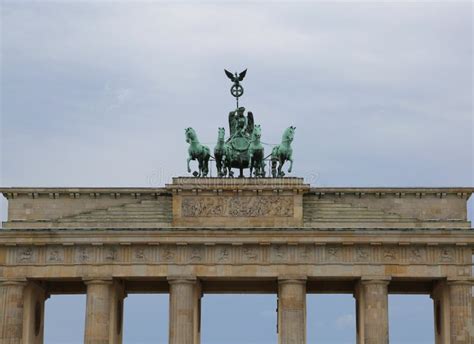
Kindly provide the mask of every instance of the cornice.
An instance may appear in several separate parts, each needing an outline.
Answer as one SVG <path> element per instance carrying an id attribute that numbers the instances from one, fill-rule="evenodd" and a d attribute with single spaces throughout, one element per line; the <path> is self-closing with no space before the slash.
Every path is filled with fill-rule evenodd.
<path id="1" fill-rule="evenodd" d="M 301 189 L 304 194 L 309 195 L 313 194 L 323 198 L 326 195 L 333 195 L 341 197 L 345 195 L 354 195 L 361 198 L 367 195 L 373 195 L 380 198 L 389 196 L 402 198 L 408 195 L 413 195 L 418 198 L 422 198 L 429 195 L 442 198 L 448 195 L 457 195 L 458 197 L 468 199 L 474 191 L 474 187 L 362 187 L 311 187 L 306 184 L 302 184 L 299 178 L 292 179 L 288 178 L 285 183 L 281 181 L 277 182 L 268 177 L 268 183 L 259 183 L 247 181 L 246 183 L 238 182 L 238 179 L 215 184 L 216 182 L 209 178 L 206 184 L 202 180 L 197 184 L 186 183 L 179 185 L 170 184 L 165 187 L 0 187 L 0 191 L 6 198 L 10 199 L 15 198 L 20 196 L 34 198 L 46 196 L 50 198 L 68 197 L 73 198 L 77 198 L 82 195 L 94 198 L 100 197 L 102 195 L 117 197 L 121 195 L 129 195 L 135 198 L 140 198 L 140 196 L 151 196 L 170 195 L 180 189 L 232 188 L 265 189 L 271 189 L 284 187 Z"/>

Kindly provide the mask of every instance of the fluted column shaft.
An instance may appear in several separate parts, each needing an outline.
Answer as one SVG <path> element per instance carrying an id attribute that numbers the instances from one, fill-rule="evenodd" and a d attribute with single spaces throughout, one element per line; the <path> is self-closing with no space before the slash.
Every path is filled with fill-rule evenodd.
<path id="1" fill-rule="evenodd" d="M 24 288 L 24 312 L 23 340 L 25 344 L 43 344 L 44 340 L 44 320 L 45 302 L 48 297 L 47 293 L 44 287 L 41 283 L 31 282 Z"/>
<path id="2" fill-rule="evenodd" d="M 359 321 L 363 321 L 364 344 L 389 344 L 388 317 L 388 287 L 389 281 L 383 280 L 367 279 L 369 280 L 362 280 L 360 284 L 361 291 L 363 294 L 363 304 L 360 304 L 360 307 L 364 307 L 363 312 L 359 313 L 363 315 L 363 319 L 359 319 Z"/>
<path id="3" fill-rule="evenodd" d="M 170 289 L 169 316 L 169 344 L 195 344 L 199 343 L 198 327 L 199 315 L 196 310 L 197 310 L 198 300 L 199 296 L 198 291 L 198 284 L 195 278 L 178 278 L 174 279 L 169 279 Z"/>
<path id="4" fill-rule="evenodd" d="M 111 294 L 112 288 L 112 280 L 107 280 L 95 279 L 85 281 L 87 288 L 86 318 L 85 329 L 85 335 L 84 344 L 109 344 L 110 324 Z"/>
<path id="5" fill-rule="evenodd" d="M 279 279 L 278 302 L 278 330 L 279 344 L 306 344 L 306 279 Z"/>
<path id="6" fill-rule="evenodd" d="M 472 284 L 468 281 L 453 281 L 448 282 L 450 310 L 450 330 L 451 344 L 470 344 L 474 341 L 473 339 L 474 335 L 472 327 L 472 308 L 471 304 L 472 298 L 472 290 L 471 292 Z"/>
<path id="7" fill-rule="evenodd" d="M 15 281 L 5 280 L 0 282 L 0 343 L 5 344 L 23 344 L 23 326 L 24 304 L 23 293 L 24 295 L 24 289 L 26 285 L 26 281 Z"/>

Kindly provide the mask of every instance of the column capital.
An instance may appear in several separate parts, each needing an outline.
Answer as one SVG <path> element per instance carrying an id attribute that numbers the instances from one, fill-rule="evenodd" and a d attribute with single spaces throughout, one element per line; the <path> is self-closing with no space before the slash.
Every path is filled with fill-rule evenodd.
<path id="1" fill-rule="evenodd" d="M 474 286 L 474 280 L 470 279 L 448 279 L 447 281 L 447 285 L 450 286 L 454 285 L 469 286 Z"/>
<path id="2" fill-rule="evenodd" d="M 26 278 L 6 278 L 2 277 L 1 279 L 0 277 L 0 286 L 26 286 L 28 282 Z"/>
<path id="3" fill-rule="evenodd" d="M 391 279 L 391 277 L 387 276 L 362 276 L 360 280 L 360 283 L 363 285 L 378 284 L 383 285 L 387 285 L 390 283 Z"/>
<path id="4" fill-rule="evenodd" d="M 100 278 L 100 277 L 89 277 L 87 278 L 83 278 L 83 280 L 84 284 L 89 285 L 109 285 L 113 284 L 113 279 L 109 277 Z"/>
<path id="5" fill-rule="evenodd" d="M 170 285 L 175 284 L 195 284 L 197 283 L 197 279 L 196 276 L 191 275 L 187 275 L 181 276 L 177 275 L 175 276 L 168 276 L 167 278 L 168 282 Z"/>
<path id="6" fill-rule="evenodd" d="M 307 276 L 299 275 L 281 275 L 283 276 L 278 276 L 278 281 L 279 285 L 284 284 L 303 284 L 305 285 L 307 281 Z"/>

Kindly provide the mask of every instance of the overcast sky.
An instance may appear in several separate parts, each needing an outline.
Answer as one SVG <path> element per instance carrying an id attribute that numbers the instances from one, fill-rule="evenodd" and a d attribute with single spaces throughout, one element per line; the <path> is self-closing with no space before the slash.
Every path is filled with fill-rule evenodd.
<path id="1" fill-rule="evenodd" d="M 277 144 L 285 127 L 296 125 L 294 175 L 304 177 L 315 186 L 472 186 L 473 182 L 472 4 L 468 2 L 319 2 L 196 2 L 106 1 L 3 1 L 1 7 L 1 186 L 160 186 L 170 181 L 171 176 L 184 175 L 187 150 L 183 128 L 194 126 L 201 141 L 213 147 L 219 126 L 227 126 L 227 114 L 235 106 L 223 68 L 239 72 L 248 67 L 241 104 L 254 113 L 256 122 L 262 125 L 262 141 Z M 344 344 L 353 342 L 353 306 L 340 298 L 341 305 L 335 309 L 330 298 L 323 298 L 320 311 L 336 312 L 328 320 L 331 325 L 321 326 L 320 336 L 341 325 L 337 332 L 343 336 L 322 343 Z M 414 326 L 410 316 L 421 319 L 416 326 L 419 337 L 412 337 L 413 343 L 433 343 L 431 305 L 418 298 L 410 315 L 395 306 L 390 319 L 401 318 L 399 326 Z M 218 323 L 212 327 L 218 337 L 204 336 L 203 344 L 230 343 L 229 332 L 220 314 L 223 302 L 215 302 L 206 314 Z M 252 324 L 263 324 L 274 311 L 274 302 L 262 297 L 259 302 L 249 301 Z M 74 339 L 71 331 L 63 331 L 72 338 L 54 341 L 53 323 L 61 319 L 48 312 L 47 344 L 81 343 L 82 335 Z M 274 333 L 254 339 L 250 330 L 238 343 L 274 343 Z M 52 299 L 49 309 L 73 309 L 66 302 L 81 303 L 80 299 Z M 142 309 L 148 304 L 137 297 L 128 301 L 129 310 Z M 135 333 L 142 323 L 134 317 L 127 325 L 128 333 Z M 149 344 L 156 341 L 128 336 L 127 343 Z M 411 340 L 392 337 L 392 343 L 407 344 Z M 2 199 L 2 218 L 5 219 L 5 203 Z"/>

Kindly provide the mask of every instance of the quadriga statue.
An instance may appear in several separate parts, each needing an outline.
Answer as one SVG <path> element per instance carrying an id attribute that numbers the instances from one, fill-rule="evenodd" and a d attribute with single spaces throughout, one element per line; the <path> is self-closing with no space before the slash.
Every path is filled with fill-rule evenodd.
<path id="1" fill-rule="evenodd" d="M 281 143 L 273 148 L 271 154 L 266 157 L 261 137 L 261 126 L 254 124 L 254 117 L 252 112 L 248 112 L 246 117 L 244 107 L 239 107 L 239 99 L 243 94 L 244 90 L 240 82 L 244 79 L 247 70 L 233 74 L 225 70 L 226 75 L 233 83 L 231 93 L 236 99 L 236 110 L 230 112 L 228 117 L 229 127 L 229 138 L 225 138 L 225 131 L 223 127 L 218 128 L 217 144 L 214 149 L 214 158 L 216 162 L 217 177 L 234 177 L 233 168 L 239 169 L 239 177 L 244 177 L 244 169 L 250 169 L 249 177 L 266 177 L 265 162 L 270 156 L 271 164 L 271 173 L 273 177 L 284 177 L 285 174 L 282 169 L 286 161 L 291 161 L 287 173 L 291 173 L 293 162 L 291 145 L 294 138 L 295 127 L 291 126 L 284 131 Z M 186 140 L 189 144 L 187 164 L 188 172 L 192 172 L 189 164 L 191 160 L 198 160 L 199 166 L 199 171 L 192 174 L 197 177 L 207 177 L 209 172 L 209 161 L 211 157 L 209 148 L 200 143 L 193 128 L 186 128 Z"/>

